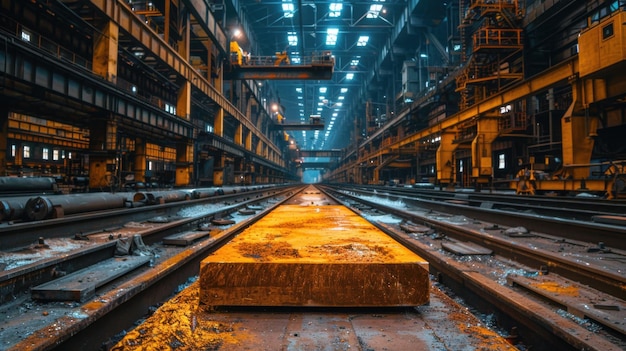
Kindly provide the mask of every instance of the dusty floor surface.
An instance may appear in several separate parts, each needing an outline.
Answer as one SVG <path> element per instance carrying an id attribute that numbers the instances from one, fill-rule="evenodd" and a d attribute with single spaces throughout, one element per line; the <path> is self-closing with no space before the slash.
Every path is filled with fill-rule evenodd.
<path id="1" fill-rule="evenodd" d="M 431 288 L 431 304 L 417 308 L 383 309 L 287 309 L 281 308 L 247 309 L 241 308 L 208 312 L 198 309 L 198 282 L 195 282 L 157 310 L 154 314 L 133 330 L 129 331 L 112 349 L 116 351 L 127 350 L 206 350 L 235 351 L 248 350 L 263 351 L 290 350 L 297 351 L 320 350 L 365 350 L 369 351 L 396 350 L 517 350 L 503 339 L 485 327 L 463 307 L 456 304 L 436 288 Z"/>

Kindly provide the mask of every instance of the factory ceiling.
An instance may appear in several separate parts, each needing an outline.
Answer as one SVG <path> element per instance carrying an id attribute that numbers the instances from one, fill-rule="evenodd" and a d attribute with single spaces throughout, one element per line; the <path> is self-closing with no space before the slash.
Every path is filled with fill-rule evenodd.
<path id="1" fill-rule="evenodd" d="M 293 65 L 304 57 L 329 52 L 335 57 L 334 73 L 331 80 L 276 80 L 256 83 L 260 85 L 266 84 L 273 92 L 271 99 L 280 104 L 286 121 L 290 123 L 307 122 L 310 115 L 321 115 L 325 122 L 324 130 L 292 131 L 288 132 L 302 150 L 323 150 L 345 148 L 354 143 L 355 134 L 363 132 L 356 129 L 357 119 L 364 119 L 365 102 L 370 101 L 378 110 L 389 112 L 389 106 L 401 90 L 401 72 L 403 61 L 428 56 L 429 42 L 442 40 L 444 44 L 449 34 L 447 30 L 438 34 L 436 28 L 441 28 L 450 7 L 446 1 L 431 0 L 310 1 L 304 0 L 242 0 L 224 5 L 222 14 L 224 26 L 232 40 L 237 40 L 244 50 L 252 55 L 265 56 L 287 51 Z M 446 64 L 446 54 L 443 48 L 429 64 Z"/>

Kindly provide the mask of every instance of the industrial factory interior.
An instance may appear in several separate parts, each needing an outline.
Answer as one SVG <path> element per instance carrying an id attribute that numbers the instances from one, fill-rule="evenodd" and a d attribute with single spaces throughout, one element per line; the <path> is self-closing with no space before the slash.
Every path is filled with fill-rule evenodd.
<path id="1" fill-rule="evenodd" d="M 110 350 L 411 350 L 556 350 L 616 350 L 626 347 L 625 259 L 626 137 L 626 0 L 0 0 L 0 291 L 0 350 L 103 349 Z M 600 340 L 595 329 L 576 332 L 564 321 L 563 333 L 534 317 L 514 319 L 526 313 L 508 311 L 515 304 L 485 297 L 490 288 L 477 289 L 462 298 L 499 316 L 475 323 L 507 332 L 464 330 L 449 338 L 435 331 L 433 316 L 437 305 L 447 307 L 448 321 L 464 313 L 445 292 L 477 286 L 527 290 L 526 295 L 547 295 L 548 281 L 529 283 L 522 279 L 546 279 L 554 272 L 597 290 L 594 317 L 563 302 L 553 302 L 568 313 L 602 324 L 608 336 Z M 108 258 L 115 266 L 122 245 L 141 254 L 127 256 L 128 283 L 118 282 L 117 268 L 101 264 L 100 271 L 110 271 L 102 284 L 73 295 L 42 286 Z M 453 274 L 455 265 L 435 256 L 424 242 L 431 237 L 441 249 L 459 255 L 522 260 L 495 284 L 475 278 L 470 267 Z M 504 240 L 484 238 L 476 244 L 449 243 L 445 224 L 429 224 L 410 213 L 420 190 L 430 194 L 420 216 L 433 217 L 431 211 L 444 211 L 446 220 L 481 233 L 509 235 Z M 177 298 L 191 333 L 149 343 L 146 335 L 169 335 L 177 308 L 168 305 L 183 277 L 197 276 Z M 556 257 L 568 256 L 566 264 L 553 258 L 534 259 L 523 249 L 506 249 L 502 246 L 529 239 L 541 231 L 554 240 L 525 247 L 554 248 Z M 584 255 L 602 254 L 610 279 L 596 272 L 582 274 L 570 247 L 584 248 Z M 62 239 L 93 253 L 69 262 L 62 253 L 43 255 Z M 174 224 L 153 236 L 146 233 L 166 216 L 168 221 L 187 219 L 185 239 L 173 238 Z M 520 216 L 529 211 L 565 219 L 548 225 L 518 218 L 506 222 L 500 208 Z M 39 311 L 28 319 L 42 319 L 38 327 L 9 327 L 9 319 L 19 320 L 16 310 Z M 106 291 L 131 283 L 142 288 L 116 302 Z M 400 224 L 355 215 L 386 205 L 377 212 L 402 219 Z M 163 321 L 132 331 L 130 324 L 139 314 Z M 435 335 L 415 343 L 408 320 Z M 154 271 L 169 263 L 185 272 L 172 275 Z M 13 263 L 25 251 L 34 253 L 26 268 Z M 208 214 L 184 208 L 212 200 Z M 573 225 L 583 217 L 599 227 L 585 230 Z M 531 199 L 554 202 L 531 211 Z M 412 307 L 403 323 L 394 309 Z M 506 207 L 503 198 L 472 199 L 472 196 L 508 195 Z M 362 252 L 359 259 L 330 247 Z M 264 219 L 239 219 L 266 212 Z M 466 343 L 480 334 L 484 343 Z M 527 304 L 539 316 L 544 309 Z M 117 231 L 134 225 L 132 234 Z M 459 317 L 457 325 L 474 323 Z M 178 246 L 194 247 L 192 255 Z"/>
<path id="2" fill-rule="evenodd" d="M 181 186 L 278 183 L 291 181 L 372 184 L 395 182 L 406 185 L 427 182 L 443 186 L 508 188 L 531 193 L 586 188 L 615 197 L 624 193 L 624 117 L 623 28 L 613 24 L 623 16 L 622 1 L 371 1 L 345 2 L 279 1 L 196 2 L 167 0 L 163 1 L 4 1 L 2 22 L 6 37 L 2 78 L 3 135 L 2 173 L 6 175 L 54 176 L 71 191 L 117 187 L 139 182 Z"/>

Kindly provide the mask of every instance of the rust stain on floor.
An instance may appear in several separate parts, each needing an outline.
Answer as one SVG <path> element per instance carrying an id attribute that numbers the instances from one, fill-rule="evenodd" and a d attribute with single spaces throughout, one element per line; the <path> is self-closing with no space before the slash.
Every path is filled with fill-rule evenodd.
<path id="1" fill-rule="evenodd" d="M 536 288 L 541 289 L 548 292 L 560 294 L 562 295 L 573 296 L 575 297 L 579 295 L 579 291 L 578 287 L 571 285 L 562 285 L 557 282 L 543 281 L 544 282 L 531 283 L 530 285 Z"/>
<path id="2" fill-rule="evenodd" d="M 436 288 L 431 288 L 432 304 L 416 308 L 406 308 L 314 309 L 292 309 L 276 308 L 236 309 L 207 312 L 198 308 L 199 296 L 199 282 L 195 282 L 161 307 L 140 325 L 126 334 L 111 350 L 116 351 L 161 350 L 193 351 L 200 350 L 240 351 L 244 350 L 265 351 L 314 351 L 327 350 L 396 351 L 415 350 L 458 351 L 462 350 L 511 351 L 517 350 L 503 338 L 487 328 L 463 307 L 458 305 Z"/>

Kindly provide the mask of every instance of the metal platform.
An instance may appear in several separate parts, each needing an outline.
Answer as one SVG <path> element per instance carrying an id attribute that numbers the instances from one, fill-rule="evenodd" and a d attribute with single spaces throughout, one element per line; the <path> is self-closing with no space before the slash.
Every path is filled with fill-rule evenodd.
<path id="1" fill-rule="evenodd" d="M 328 80 L 332 78 L 333 70 L 333 65 L 302 65 L 280 66 L 234 66 L 231 70 L 224 73 L 224 80 L 230 80 L 252 79 L 257 80 Z"/>
<path id="2" fill-rule="evenodd" d="M 274 124 L 277 129 L 286 130 L 323 130 L 326 126 L 322 123 L 311 124 L 311 123 L 306 124 L 300 123 L 282 123 L 278 124 Z"/>

